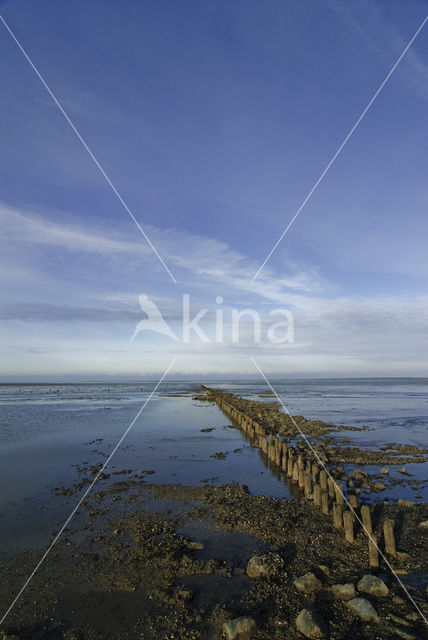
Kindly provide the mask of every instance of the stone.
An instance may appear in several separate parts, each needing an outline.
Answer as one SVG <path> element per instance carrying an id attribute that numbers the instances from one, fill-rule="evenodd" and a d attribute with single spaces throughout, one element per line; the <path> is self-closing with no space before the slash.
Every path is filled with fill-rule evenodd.
<path id="1" fill-rule="evenodd" d="M 369 594 L 376 597 L 380 597 L 387 596 L 389 592 L 387 585 L 379 578 L 370 574 L 366 574 L 359 581 L 357 586 L 359 591 Z"/>
<path id="2" fill-rule="evenodd" d="M 284 564 L 282 559 L 278 554 L 272 553 L 274 554 L 255 555 L 249 561 L 247 567 L 247 575 L 251 578 L 268 578 L 277 575 L 283 567 Z"/>
<path id="3" fill-rule="evenodd" d="M 322 564 L 321 563 L 318 567 L 326 576 L 330 576 L 331 571 L 329 566 Z"/>
<path id="4" fill-rule="evenodd" d="M 346 603 L 347 607 L 357 615 L 363 620 L 367 622 L 372 621 L 379 622 L 379 617 L 376 611 L 371 603 L 367 599 L 358 597 L 352 599 Z"/>
<path id="5" fill-rule="evenodd" d="M 231 620 L 223 624 L 223 633 L 227 640 L 249 640 L 257 630 L 257 626 L 255 620 L 251 617 L 241 616 Z"/>
<path id="6" fill-rule="evenodd" d="M 386 487 L 384 484 L 380 483 L 375 483 L 374 486 L 374 490 L 377 492 L 385 491 Z"/>
<path id="7" fill-rule="evenodd" d="M 416 504 L 412 501 L 403 499 L 399 499 L 398 501 L 398 505 L 400 506 L 409 507 L 414 507 L 414 504 Z"/>
<path id="8" fill-rule="evenodd" d="M 202 542 L 194 541 L 189 541 L 187 544 L 187 548 L 193 550 L 202 550 L 204 549 L 204 545 Z"/>
<path id="9" fill-rule="evenodd" d="M 425 529 L 428 529 L 428 520 L 427 520 L 420 522 L 418 526 Z"/>
<path id="10" fill-rule="evenodd" d="M 399 472 L 403 474 L 407 474 L 407 471 L 405 466 L 402 467 L 396 470 Z"/>
<path id="11" fill-rule="evenodd" d="M 331 587 L 331 592 L 332 590 L 334 596 L 343 600 L 349 600 L 355 597 L 356 593 L 355 588 L 353 583 L 347 583 L 343 584 L 336 584 Z"/>
<path id="12" fill-rule="evenodd" d="M 297 630 L 307 638 L 314 639 L 325 637 L 325 622 L 313 609 L 302 609 L 296 619 L 295 624 Z"/>
<path id="13" fill-rule="evenodd" d="M 316 591 L 320 590 L 322 587 L 322 583 L 312 572 L 308 572 L 302 576 L 297 578 L 293 581 L 293 585 L 300 591 L 304 593 Z"/>
<path id="14" fill-rule="evenodd" d="M 394 596 L 393 598 L 393 602 L 396 604 L 400 604 L 399 605 L 404 604 L 404 599 L 398 596 Z"/>
<path id="15" fill-rule="evenodd" d="M 383 466 L 382 468 L 381 466 L 380 473 L 384 475 L 390 474 L 389 473 L 389 467 L 387 466 Z"/>

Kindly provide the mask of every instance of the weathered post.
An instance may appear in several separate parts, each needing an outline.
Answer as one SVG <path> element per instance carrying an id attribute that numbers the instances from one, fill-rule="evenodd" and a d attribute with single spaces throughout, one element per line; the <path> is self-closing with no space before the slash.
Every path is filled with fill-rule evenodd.
<path id="1" fill-rule="evenodd" d="M 327 515 L 328 517 L 329 513 L 329 499 L 327 491 L 322 491 L 321 501 L 323 514 Z"/>
<path id="2" fill-rule="evenodd" d="M 290 455 L 288 460 L 287 471 L 287 475 L 288 477 L 292 477 L 293 475 L 293 467 L 294 465 L 293 460 L 293 456 L 291 451 L 290 450 Z"/>
<path id="3" fill-rule="evenodd" d="M 333 519 L 333 526 L 338 529 L 342 528 L 343 524 L 343 513 L 342 505 L 334 502 L 333 507 L 333 513 L 332 511 Z"/>
<path id="4" fill-rule="evenodd" d="M 397 553 L 396 550 L 396 546 L 394 532 L 394 520 L 388 519 L 384 522 L 383 531 L 384 529 L 385 550 L 390 556 L 396 557 Z"/>
<path id="5" fill-rule="evenodd" d="M 311 495 L 312 495 L 312 482 L 311 473 L 308 469 L 305 473 L 304 482 L 304 492 L 307 497 Z"/>
<path id="6" fill-rule="evenodd" d="M 354 543 L 354 519 L 353 515 L 351 511 L 348 510 L 343 513 L 343 520 L 345 533 L 345 537 L 346 541 L 350 543 Z"/>
<path id="7" fill-rule="evenodd" d="M 348 496 L 348 500 L 350 505 L 353 509 L 356 509 L 358 506 L 358 499 L 356 495 L 355 494 L 351 494 Z"/>
<path id="8" fill-rule="evenodd" d="M 315 484 L 314 487 L 313 491 L 314 501 L 314 506 L 315 506 L 319 507 L 321 504 L 321 488 L 319 484 Z"/>
<path id="9" fill-rule="evenodd" d="M 335 488 L 333 479 L 330 477 L 328 477 L 328 482 L 327 480 L 328 488 L 329 497 L 334 498 L 335 492 Z"/>
<path id="10" fill-rule="evenodd" d="M 302 467 L 298 469 L 299 477 L 298 475 L 298 479 L 299 489 L 304 490 L 305 483 L 304 476 L 305 476 L 303 467 Z"/>
<path id="11" fill-rule="evenodd" d="M 293 484 L 298 484 L 299 480 L 299 471 L 298 464 L 296 461 L 293 466 L 293 474 L 292 478 Z"/>
<path id="12" fill-rule="evenodd" d="M 317 481 L 317 478 L 319 470 L 319 464 L 317 463 L 313 463 L 312 466 L 312 479 L 314 483 Z"/>
<path id="13" fill-rule="evenodd" d="M 369 563 L 371 568 L 378 568 L 379 566 L 378 550 L 377 543 L 376 539 L 371 534 L 368 540 L 369 552 Z"/>
<path id="14" fill-rule="evenodd" d="M 327 475 L 325 470 L 324 469 L 320 471 L 320 484 L 322 491 L 327 491 Z"/>
<path id="15" fill-rule="evenodd" d="M 336 502 L 339 504 L 343 505 L 344 503 L 343 489 L 341 484 L 337 480 L 334 484 L 335 496 Z"/>
<path id="16" fill-rule="evenodd" d="M 373 531 L 372 528 L 372 523 L 371 518 L 370 509 L 368 505 L 362 505 L 361 508 L 361 518 L 365 535 L 367 536 L 371 535 Z"/>

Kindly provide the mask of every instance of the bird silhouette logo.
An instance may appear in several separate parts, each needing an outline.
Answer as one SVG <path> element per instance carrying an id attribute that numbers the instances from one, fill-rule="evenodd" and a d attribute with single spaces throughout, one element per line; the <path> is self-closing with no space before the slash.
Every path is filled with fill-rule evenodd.
<path id="1" fill-rule="evenodd" d="M 133 335 L 129 342 L 132 342 L 141 331 L 149 330 L 166 335 L 177 341 L 179 340 L 165 320 L 155 303 L 149 299 L 147 295 L 141 293 L 138 298 L 141 309 L 148 316 L 137 324 Z"/>

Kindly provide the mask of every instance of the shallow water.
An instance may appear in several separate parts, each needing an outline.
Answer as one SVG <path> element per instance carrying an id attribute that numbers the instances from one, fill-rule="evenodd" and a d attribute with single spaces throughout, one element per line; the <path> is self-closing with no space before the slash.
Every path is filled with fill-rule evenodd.
<path id="1" fill-rule="evenodd" d="M 58 497 L 53 495 L 53 487 L 70 487 L 79 480 L 77 467 L 104 462 L 149 395 L 154 384 L 66 384 L 62 385 L 0 385 L 0 525 L 1 531 L 0 552 L 47 543 L 54 530 L 58 529 L 79 498 L 79 494 Z M 239 431 L 233 428 L 216 405 L 194 401 L 191 392 L 198 383 L 166 383 L 154 395 L 107 468 L 106 473 L 126 469 L 136 473 L 156 471 L 146 476 L 149 483 L 220 484 L 236 481 L 247 485 L 251 492 L 287 498 L 294 492 L 284 480 L 269 470 L 258 449 L 252 448 Z M 321 380 L 289 381 L 273 385 L 291 413 L 352 426 L 370 425 L 374 431 L 344 432 L 362 447 L 394 442 L 427 446 L 428 404 L 428 380 L 404 380 L 345 381 Z M 210 384 L 259 400 L 272 401 L 269 397 L 260 398 L 259 394 L 266 391 L 266 384 L 227 382 Z M 390 495 L 414 499 L 415 494 L 427 499 L 426 488 L 395 487 Z M 416 480 L 426 476 L 427 464 L 406 465 Z M 120 480 L 132 478 L 131 474 L 116 477 Z M 200 431 L 207 427 L 214 429 L 209 434 Z M 219 453 L 224 454 L 222 458 L 212 457 Z M 167 393 L 184 395 L 168 397 Z M 391 475 L 398 475 L 392 466 Z"/>

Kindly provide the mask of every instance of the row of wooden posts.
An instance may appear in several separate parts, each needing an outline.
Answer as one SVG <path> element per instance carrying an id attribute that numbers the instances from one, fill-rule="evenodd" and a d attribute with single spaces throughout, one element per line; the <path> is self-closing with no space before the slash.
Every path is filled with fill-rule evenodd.
<path id="1" fill-rule="evenodd" d="M 346 541 L 351 544 L 355 542 L 355 521 L 359 522 L 362 526 L 364 533 L 368 537 L 369 565 L 374 568 L 379 567 L 379 553 L 378 544 L 373 529 L 370 507 L 365 504 L 359 505 L 357 494 L 349 494 L 345 501 L 343 485 L 328 474 L 325 468 L 317 462 L 312 461 L 315 457 L 308 447 L 303 451 L 289 445 L 281 439 L 279 435 L 268 434 L 262 425 L 256 420 L 241 411 L 222 395 L 215 394 L 216 402 L 223 412 L 240 427 L 245 434 L 256 444 L 270 461 L 283 471 L 286 476 L 299 488 L 306 497 L 312 497 L 314 506 L 320 508 L 326 516 L 331 516 L 333 527 L 344 531 Z M 397 556 L 394 531 L 394 520 L 385 520 L 383 528 L 385 552 L 393 557 Z"/>

